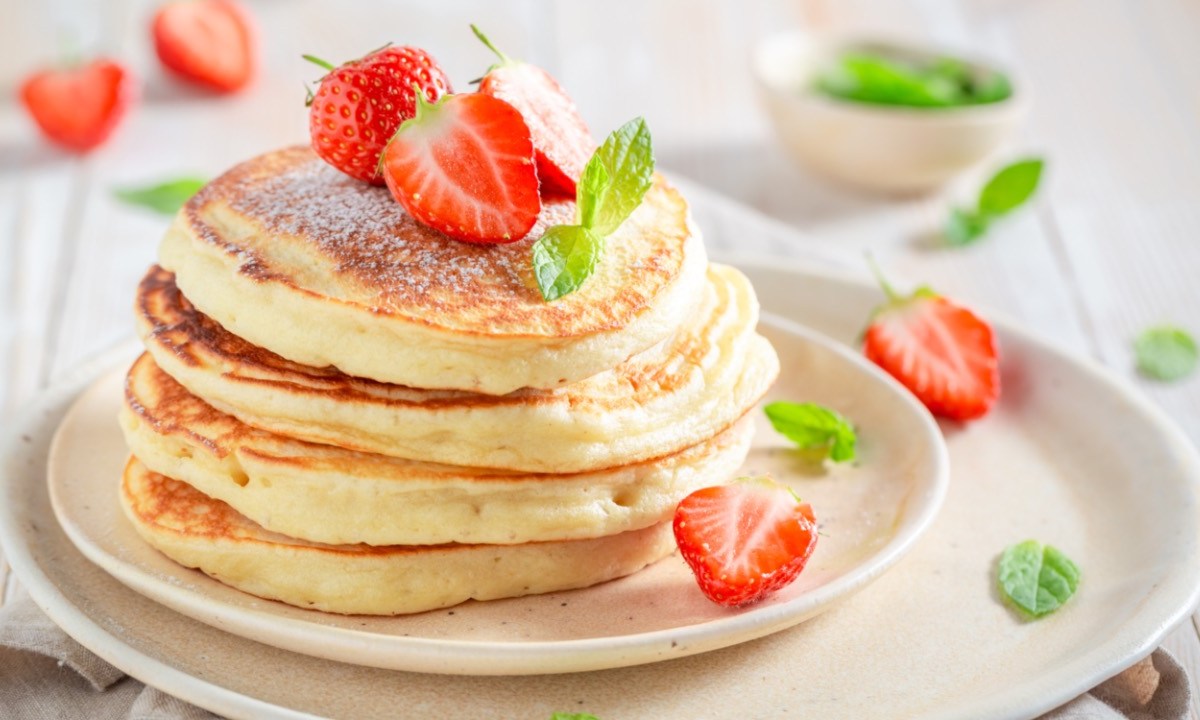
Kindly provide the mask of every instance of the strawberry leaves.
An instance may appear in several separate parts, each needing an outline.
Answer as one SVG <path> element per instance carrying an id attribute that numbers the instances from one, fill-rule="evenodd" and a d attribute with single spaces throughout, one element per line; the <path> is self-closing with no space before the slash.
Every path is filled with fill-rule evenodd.
<path id="1" fill-rule="evenodd" d="M 651 184 L 655 165 L 650 132 L 643 118 L 638 117 L 627 123 L 610 135 L 586 164 L 576 188 L 577 225 L 552 226 L 534 245 L 532 251 L 534 274 L 544 300 L 550 302 L 579 289 L 593 273 L 603 253 L 605 241 L 640 205 Z"/>

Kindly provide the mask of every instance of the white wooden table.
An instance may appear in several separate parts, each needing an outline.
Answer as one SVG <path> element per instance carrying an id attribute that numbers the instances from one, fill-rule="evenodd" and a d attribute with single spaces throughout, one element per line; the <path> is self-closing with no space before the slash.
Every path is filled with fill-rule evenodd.
<path id="1" fill-rule="evenodd" d="M 869 248 L 896 276 L 923 281 L 994 316 L 1007 316 L 1057 343 L 1126 374 L 1200 442 L 1200 376 L 1168 386 L 1135 379 L 1129 342 L 1146 325 L 1170 321 L 1200 332 L 1200 4 L 1192 0 L 822 0 L 753 3 L 746 0 L 614 0 L 567 4 L 548 0 L 330 3 L 319 0 L 248 0 L 264 29 L 265 71 L 250 93 L 216 100 L 167 82 L 154 64 L 147 27 L 150 6 L 143 1 L 27 3 L 3 0 L 0 15 L 0 277 L 0 410 L 6 418 L 65 370 L 132 333 L 130 306 L 134 285 L 153 257 L 166 220 L 122 206 L 112 199 L 112 189 L 194 172 L 211 177 L 238 160 L 275 146 L 306 141 L 302 83 L 320 74 L 298 58 L 307 51 L 335 60 L 350 58 L 390 41 L 426 47 L 438 58 L 461 89 L 491 62 L 466 25 L 476 21 L 509 53 L 549 68 L 571 92 L 598 136 L 641 113 L 653 128 L 660 165 L 710 186 L 797 228 L 820 246 L 858 252 Z M 1047 182 L 1033 207 L 997 227 L 983 243 L 960 251 L 930 247 L 951 200 L 963 200 L 981 180 L 982 169 L 937 196 L 902 201 L 846 195 L 793 168 L 775 143 L 749 73 L 749 50 L 765 34 L 796 25 L 822 30 L 917 38 L 997 60 L 1018 72 L 1033 92 L 1035 107 L 1009 154 L 1039 153 L 1050 161 Z M 47 149 L 11 98 L 22 74 L 53 58 L 64 30 L 84 46 L 130 61 L 146 81 L 143 103 L 109 144 L 82 160 Z M 1195 618 L 1165 643 L 1200 678 L 1200 642 Z M 799 241 L 771 248 L 781 254 L 804 254 L 813 245 Z"/>

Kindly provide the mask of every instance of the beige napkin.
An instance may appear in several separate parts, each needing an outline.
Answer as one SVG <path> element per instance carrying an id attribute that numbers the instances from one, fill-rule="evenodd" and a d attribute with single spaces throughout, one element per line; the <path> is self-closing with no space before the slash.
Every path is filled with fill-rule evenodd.
<path id="1" fill-rule="evenodd" d="M 0 610 L 0 715 L 6 720 L 55 720 L 81 718 L 96 720 L 210 720 L 219 717 L 131 679 L 68 637 L 41 612 L 23 590 L 17 589 Z M 1188 720 L 1191 695 L 1187 673 L 1167 651 L 1160 649 L 1142 661 L 1088 693 L 1044 716 L 1043 720 Z"/>

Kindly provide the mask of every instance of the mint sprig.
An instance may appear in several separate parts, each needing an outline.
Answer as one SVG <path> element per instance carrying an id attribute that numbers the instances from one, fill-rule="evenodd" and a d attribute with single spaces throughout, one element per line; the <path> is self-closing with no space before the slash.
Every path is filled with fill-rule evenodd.
<path id="1" fill-rule="evenodd" d="M 550 228 L 534 245 L 532 249 L 534 272 L 545 301 L 554 300 L 577 289 L 593 271 L 602 254 L 604 245 L 603 238 L 585 226 L 577 225 L 558 225 Z"/>
<path id="2" fill-rule="evenodd" d="M 953 208 L 945 226 L 945 238 L 951 246 L 963 246 L 975 242 L 986 233 L 992 221 L 1014 210 L 1027 202 L 1037 190 L 1044 167 L 1044 159 L 1030 158 L 1013 163 L 999 170 L 986 184 L 981 191 L 975 209 Z"/>
<path id="3" fill-rule="evenodd" d="M 1200 351 L 1195 340 L 1185 331 L 1179 328 L 1167 325 L 1148 328 L 1135 339 L 1134 347 L 1139 372 L 1149 378 L 1162 381 L 1173 381 L 1181 379 L 1192 373 L 1200 361 Z"/>
<path id="4" fill-rule="evenodd" d="M 588 713 L 574 713 L 556 712 L 551 715 L 550 720 L 600 720 L 595 716 Z"/>
<path id="5" fill-rule="evenodd" d="M 597 205 L 593 229 L 603 235 L 611 234 L 637 209 L 652 183 L 654 161 L 650 131 L 644 120 L 639 117 L 623 126 L 609 136 L 593 155 L 587 165 L 600 164 L 606 171 L 609 182 L 602 193 L 596 197 L 587 199 Z M 593 189 L 585 185 L 585 193 L 590 193 Z"/>
<path id="6" fill-rule="evenodd" d="M 819 458 L 829 457 L 833 462 L 846 462 L 855 459 L 856 433 L 850 422 L 837 412 L 815 403 L 800 403 L 777 401 L 764 406 L 764 411 L 774 429 L 792 441 L 802 450 L 814 453 Z"/>
<path id="7" fill-rule="evenodd" d="M 1028 540 L 1009 547 L 1003 552 L 998 565 L 997 580 L 1002 593 L 1016 608 L 1029 617 L 1038 618 L 1057 610 L 1075 593 L 1079 583 L 1081 574 L 1078 567 L 1064 554 L 1053 546 L 1045 545 L 1035 540 Z"/>
<path id="8" fill-rule="evenodd" d="M 577 184 L 577 224 L 552 226 L 532 247 L 532 256 L 534 274 L 544 300 L 550 302 L 579 289 L 594 271 L 602 256 L 606 240 L 639 206 L 652 183 L 655 164 L 650 131 L 643 118 L 638 117 L 614 131 L 589 159 Z"/>
<path id="9" fill-rule="evenodd" d="M 126 203 L 146 208 L 164 215 L 174 215 L 197 192 L 206 184 L 206 180 L 193 177 L 186 177 L 138 188 L 119 188 L 113 191 L 116 197 Z"/>

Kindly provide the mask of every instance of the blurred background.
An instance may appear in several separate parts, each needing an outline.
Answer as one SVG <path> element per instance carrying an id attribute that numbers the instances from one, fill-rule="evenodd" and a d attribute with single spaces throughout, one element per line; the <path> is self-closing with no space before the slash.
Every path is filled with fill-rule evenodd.
<path id="1" fill-rule="evenodd" d="M 148 0 L 5 2 L 0 3 L 0 277 L 0 406 L 9 411 L 65 369 L 132 333 L 128 305 L 135 282 L 149 262 L 167 219 L 115 201 L 113 188 L 142 185 L 187 174 L 211 177 L 239 160 L 276 146 L 308 142 L 303 86 L 322 74 L 299 57 L 306 52 L 340 62 L 390 42 L 423 46 L 439 60 L 460 91 L 493 60 L 466 27 L 477 22 L 505 52 L 547 68 L 572 95 L 597 137 L 640 113 L 652 127 L 660 166 L 779 221 L 782 230 L 771 243 L 742 246 L 735 227 L 710 230 L 710 244 L 725 252 L 836 253 L 856 269 L 866 248 L 900 279 L 933 283 L 939 290 L 1105 363 L 1139 384 L 1178 419 L 1193 438 L 1200 438 L 1200 383 L 1195 376 L 1170 386 L 1136 378 L 1129 342 L 1146 325 L 1169 321 L 1200 333 L 1200 131 L 1200 5 L 1192 0 L 607 0 L 589 3 L 542 0 L 365 1 L 243 0 L 259 29 L 261 68 L 248 89 L 221 96 L 168 78 L 155 57 L 148 24 L 157 4 Z M 756 87 L 752 58 L 762 40 L 790 28 L 813 35 L 896 38 L 985 60 L 1009 73 L 1031 104 L 1021 123 L 995 154 L 934 191 L 914 196 L 881 196 L 840 187 L 797 164 L 780 142 Z M 22 78 L 71 54 L 118 58 L 140 79 L 141 99 L 105 144 L 85 155 L 67 154 L 44 141 L 15 97 Z M 1046 158 L 1047 171 L 1035 200 L 967 248 L 946 248 L 939 238 L 951 205 L 969 203 L 980 185 L 1002 162 L 1032 153 Z"/>

